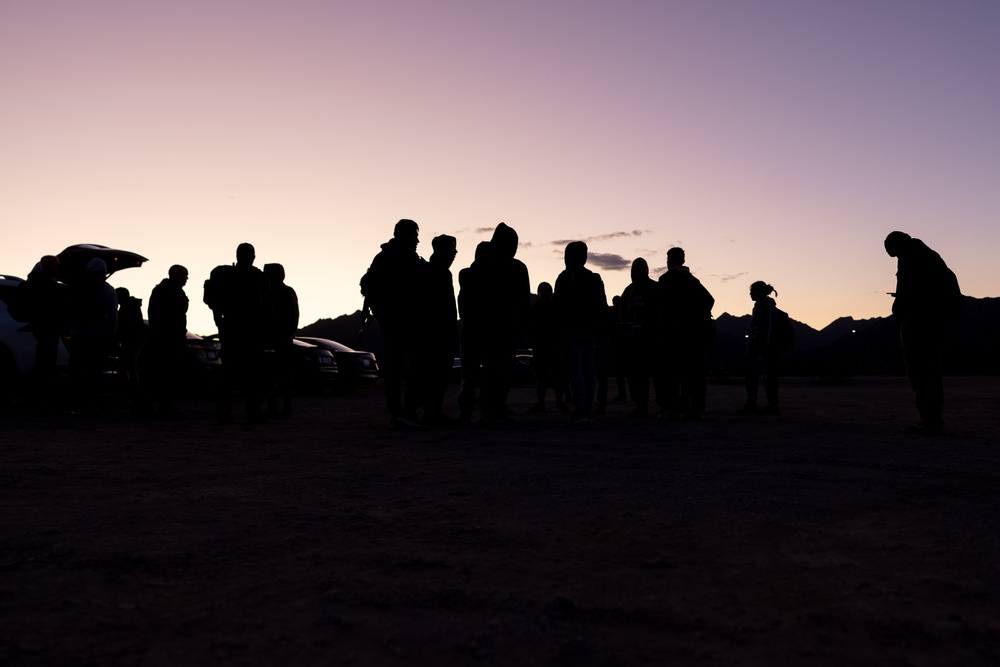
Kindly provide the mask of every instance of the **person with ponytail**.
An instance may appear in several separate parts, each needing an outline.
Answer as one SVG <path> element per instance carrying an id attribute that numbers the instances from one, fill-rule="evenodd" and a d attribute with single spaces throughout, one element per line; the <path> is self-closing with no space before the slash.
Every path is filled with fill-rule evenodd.
<path id="1" fill-rule="evenodd" d="M 747 403 L 737 411 L 743 415 L 779 415 L 778 378 L 778 363 L 781 346 L 778 340 L 776 321 L 776 304 L 771 294 L 777 295 L 776 290 L 770 285 L 762 281 L 756 281 L 750 287 L 750 298 L 754 303 L 745 359 Z M 767 405 L 758 409 L 757 401 L 759 381 L 762 377 Z"/>

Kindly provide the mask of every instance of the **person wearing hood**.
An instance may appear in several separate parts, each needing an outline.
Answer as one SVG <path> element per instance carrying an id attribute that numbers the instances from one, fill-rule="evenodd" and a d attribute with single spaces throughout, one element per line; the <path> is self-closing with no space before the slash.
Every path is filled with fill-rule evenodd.
<path id="1" fill-rule="evenodd" d="M 779 347 L 777 338 L 776 315 L 776 303 L 769 295 L 777 293 L 773 287 L 763 281 L 756 281 L 750 285 L 750 298 L 754 303 L 745 359 L 746 369 L 745 377 L 747 402 L 737 413 L 744 415 L 779 415 L 778 376 Z M 762 376 L 767 404 L 762 408 L 757 407 L 758 385 Z"/>
<path id="2" fill-rule="evenodd" d="M 478 260 L 476 308 L 481 319 L 481 404 L 484 424 L 508 423 L 510 419 L 507 402 L 512 372 L 516 358 L 517 345 L 527 323 L 527 315 L 530 305 L 530 281 L 527 266 L 515 258 L 519 241 L 516 230 L 501 222 L 496 228 L 482 260 Z"/>
<path id="3" fill-rule="evenodd" d="M 660 315 L 660 331 L 662 351 L 661 379 L 658 386 L 663 395 L 657 397 L 664 403 L 662 415 L 677 419 L 703 420 L 706 400 L 705 356 L 714 336 L 714 325 L 711 312 L 714 305 L 714 298 L 685 264 L 686 258 L 683 248 L 675 247 L 667 251 L 667 271 L 659 277 Z"/>
<path id="4" fill-rule="evenodd" d="M 651 379 L 658 380 L 660 375 L 653 370 L 658 368 L 659 346 L 658 322 L 659 314 L 659 284 L 649 277 L 649 266 L 644 258 L 636 258 L 631 265 L 631 283 L 625 289 L 620 298 L 620 322 L 622 328 L 624 359 L 629 392 L 635 405 L 633 416 L 647 417 L 650 392 L 649 385 Z"/>
<path id="5" fill-rule="evenodd" d="M 940 433 L 943 429 L 943 415 L 944 395 L 941 361 L 947 324 L 960 316 L 963 299 L 957 278 L 938 253 L 931 249 L 922 241 L 900 231 L 893 231 L 885 238 L 884 245 L 887 254 L 897 259 L 897 279 L 892 312 L 899 329 L 900 343 L 906 369 L 915 396 L 920 422 L 906 430 L 915 433 Z"/>
<path id="6" fill-rule="evenodd" d="M 182 265 L 174 265 L 169 268 L 167 277 L 154 287 L 149 300 L 148 317 L 148 334 L 143 356 L 148 373 L 143 379 L 154 405 L 155 413 L 161 417 L 171 418 L 180 416 L 176 408 L 176 399 L 179 391 L 180 371 L 184 362 L 184 353 L 187 340 L 186 314 L 190 303 L 184 289 L 188 279 L 188 270 Z"/>
<path id="7" fill-rule="evenodd" d="M 75 407 L 85 409 L 92 407 L 102 372 L 107 369 L 114 343 L 118 320 L 117 310 L 118 303 L 115 291 L 107 282 L 107 264 L 101 258 L 92 258 L 86 264 L 82 273 L 75 277 L 69 289 L 71 307 L 69 328 L 70 340 L 69 355 L 69 367 L 73 388 Z"/>
<path id="8" fill-rule="evenodd" d="M 415 220 L 401 219 L 395 225 L 392 238 L 383 244 L 360 282 L 362 294 L 365 298 L 365 318 L 369 310 L 378 321 L 384 348 L 381 366 L 387 405 L 390 416 L 390 428 L 407 428 L 422 427 L 415 410 L 424 402 L 418 379 L 412 371 L 418 367 L 419 337 L 414 334 L 419 315 L 419 305 L 427 273 L 426 261 L 417 254 L 419 239 L 419 228 Z"/>
<path id="9" fill-rule="evenodd" d="M 601 327 L 605 325 L 608 306 L 604 284 L 600 276 L 585 267 L 588 255 L 588 247 L 582 240 L 567 243 L 564 253 L 565 270 L 560 273 L 555 282 L 553 300 L 561 331 L 563 356 L 570 379 L 574 405 L 571 423 L 587 424 L 591 421 L 592 406 L 597 388 L 597 373 L 596 364 L 597 342 Z"/>

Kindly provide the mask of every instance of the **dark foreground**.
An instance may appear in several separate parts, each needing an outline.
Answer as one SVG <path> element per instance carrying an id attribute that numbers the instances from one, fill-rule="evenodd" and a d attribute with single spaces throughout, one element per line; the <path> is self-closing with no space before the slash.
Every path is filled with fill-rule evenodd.
<path id="1" fill-rule="evenodd" d="M 947 436 L 906 436 L 898 431 L 914 417 L 909 389 L 901 379 L 867 380 L 835 388 L 795 384 L 785 387 L 785 418 L 736 418 L 740 387 L 711 386 L 709 421 L 689 424 L 629 420 L 625 405 L 612 405 L 602 421 L 586 429 L 561 426 L 562 414 L 519 415 L 516 427 L 491 430 L 471 427 L 400 433 L 387 430 L 378 392 L 301 399 L 296 420 L 255 427 L 215 427 L 209 403 L 189 402 L 183 422 L 135 422 L 122 411 L 99 418 L 0 416 L 0 665 L 411 664 L 1000 665 L 1000 379 L 948 379 Z M 532 389 L 518 389 L 510 402 L 521 413 L 533 402 Z"/>

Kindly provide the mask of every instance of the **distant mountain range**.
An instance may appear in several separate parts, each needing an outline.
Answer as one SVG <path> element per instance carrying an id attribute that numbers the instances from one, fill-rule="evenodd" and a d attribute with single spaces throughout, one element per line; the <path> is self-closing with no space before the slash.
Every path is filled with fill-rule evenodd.
<path id="1" fill-rule="evenodd" d="M 796 345 L 783 356 L 784 374 L 810 376 L 835 380 L 857 375 L 900 374 L 904 372 L 899 346 L 897 326 L 891 317 L 856 320 L 850 317 L 841 317 L 819 331 L 792 319 Z M 962 318 L 949 325 L 948 341 L 944 354 L 945 373 L 955 375 L 1000 375 L 1000 298 L 984 298 L 964 297 Z M 707 357 L 709 373 L 718 376 L 742 375 L 743 356 L 751 317 L 747 315 L 737 317 L 724 313 L 716 319 L 716 339 Z M 361 311 L 331 319 L 321 319 L 301 329 L 299 334 L 336 340 L 348 346 L 373 352 L 379 357 L 383 351 L 377 320 L 363 330 Z"/>

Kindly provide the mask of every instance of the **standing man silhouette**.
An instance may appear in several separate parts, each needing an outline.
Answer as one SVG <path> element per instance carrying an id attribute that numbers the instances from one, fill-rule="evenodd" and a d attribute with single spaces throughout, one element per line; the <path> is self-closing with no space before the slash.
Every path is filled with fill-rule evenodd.
<path id="1" fill-rule="evenodd" d="M 700 420 L 704 418 L 706 400 L 705 355 L 711 343 L 714 332 L 711 312 L 714 305 L 714 298 L 685 264 L 685 253 L 682 248 L 674 247 L 667 251 L 668 270 L 658 279 L 661 308 L 661 325 L 660 332 L 663 341 L 664 363 L 662 386 L 665 396 L 664 400 L 670 417 Z"/>
<path id="2" fill-rule="evenodd" d="M 384 346 L 384 355 L 381 364 L 387 404 L 390 415 L 390 428 L 422 428 L 415 413 L 416 407 L 424 403 L 413 372 L 418 366 L 418 339 L 415 329 L 427 271 L 426 262 L 416 252 L 419 241 L 419 228 L 415 220 L 401 219 L 396 223 L 392 238 L 381 246 L 381 250 L 373 259 L 369 268 L 361 280 L 361 291 L 374 317 L 378 319 Z M 406 394 L 404 399 L 403 392 L 404 379 L 406 383 Z"/>
<path id="3" fill-rule="evenodd" d="M 212 310 L 220 335 L 223 378 L 217 400 L 217 421 L 221 424 L 232 423 L 232 393 L 234 388 L 239 389 L 244 397 L 247 421 L 251 423 L 265 423 L 266 419 L 261 407 L 263 389 L 265 332 L 271 309 L 269 285 L 261 270 L 253 265 L 256 257 L 254 247 L 248 243 L 241 243 L 236 250 L 236 265 L 224 265 L 214 268 L 206 282 L 204 300 Z"/>
<path id="4" fill-rule="evenodd" d="M 947 323 L 960 315 L 962 296 L 956 276 L 948 267 L 940 255 L 921 241 L 899 231 L 893 231 L 885 239 L 884 246 L 888 256 L 897 258 L 897 280 L 892 311 L 899 328 L 901 348 L 906 368 L 916 399 L 916 405 L 921 421 L 906 431 L 917 433 L 940 433 L 943 429 L 943 383 L 941 361 Z"/>
<path id="5" fill-rule="evenodd" d="M 575 407 L 571 423 L 578 424 L 590 424 L 592 415 L 592 405 L 597 387 L 596 359 L 598 336 L 607 319 L 606 314 L 608 307 L 604 285 L 600 276 L 585 267 L 588 255 L 588 247 L 582 240 L 567 243 L 564 253 L 565 270 L 560 273 L 555 283 L 553 298 L 562 333 L 562 348 L 566 366 L 570 379 Z"/>
<path id="6" fill-rule="evenodd" d="M 148 314 L 148 334 L 143 354 L 147 371 L 143 379 L 148 388 L 155 413 L 161 417 L 180 417 L 176 407 L 176 400 L 179 389 L 180 371 L 184 362 L 184 354 L 186 342 L 186 316 L 190 302 L 183 288 L 188 280 L 188 270 L 182 265 L 172 265 L 168 271 L 168 276 L 153 288 L 149 301 Z"/>

